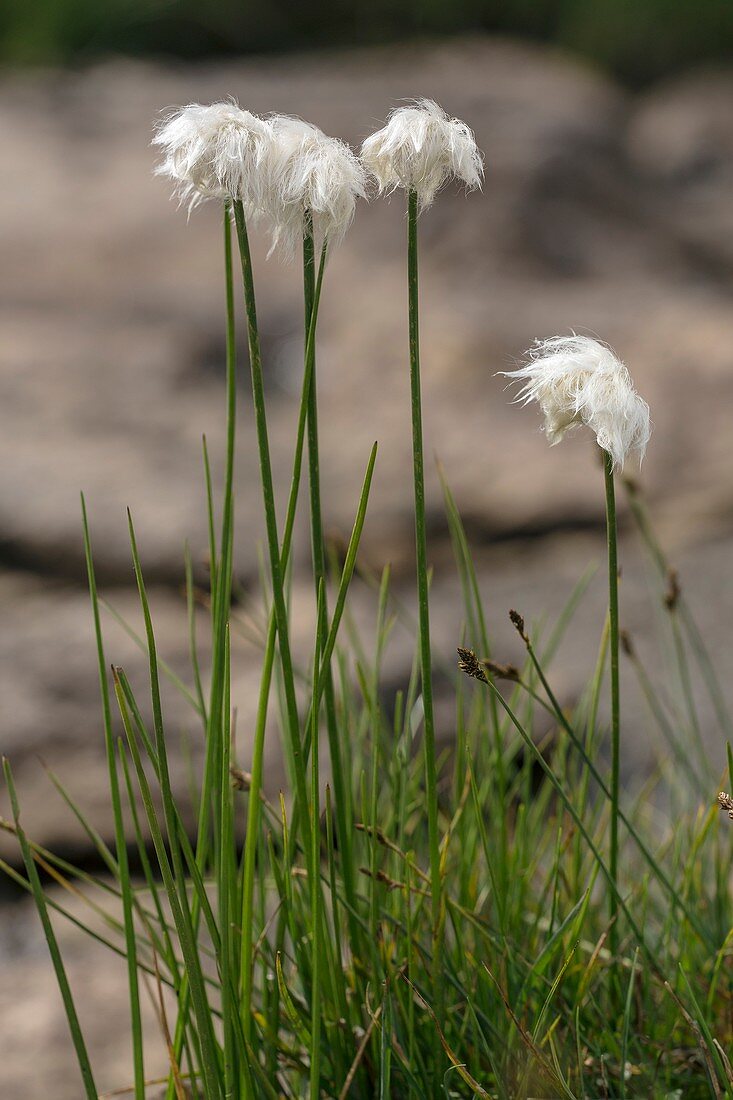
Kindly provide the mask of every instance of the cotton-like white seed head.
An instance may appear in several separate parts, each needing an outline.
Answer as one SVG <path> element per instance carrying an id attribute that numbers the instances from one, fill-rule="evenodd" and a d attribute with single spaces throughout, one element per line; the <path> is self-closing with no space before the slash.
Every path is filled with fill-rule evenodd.
<path id="1" fill-rule="evenodd" d="M 608 346 L 594 339 L 574 334 L 568 337 L 557 337 L 536 342 L 528 352 L 526 363 L 518 370 L 501 373 L 523 384 L 516 398 L 525 404 L 534 401 L 538 403 L 544 416 L 545 430 L 552 444 L 559 442 L 568 430 L 579 425 L 586 425 L 594 432 L 599 446 L 610 454 L 615 468 L 622 469 L 630 450 L 636 450 L 642 462 L 651 431 L 648 405 L 636 392 L 627 369 Z"/>
<path id="2" fill-rule="evenodd" d="M 208 198 L 225 199 L 231 197 L 242 201 L 249 214 L 261 212 L 264 200 L 265 166 L 272 144 L 272 127 L 268 122 L 241 108 L 234 102 L 219 102 L 207 106 L 193 104 L 178 108 L 160 124 L 152 142 L 163 149 L 164 159 L 155 172 L 173 179 L 177 195 L 192 208 Z"/>
<path id="3" fill-rule="evenodd" d="M 437 103 L 428 99 L 421 99 L 408 106 L 395 109 L 390 115 L 386 125 L 363 142 L 361 153 L 362 161 L 376 181 L 381 192 L 390 192 L 399 187 L 416 191 L 421 210 L 428 207 L 441 187 L 449 180 L 456 179 L 464 183 L 469 190 L 480 186 L 483 174 L 483 161 L 470 128 L 461 120 L 449 117 Z"/>
<path id="4" fill-rule="evenodd" d="M 353 219 L 357 198 L 366 196 L 366 176 L 363 166 L 348 145 L 323 133 L 319 128 L 300 119 L 280 115 L 270 118 L 273 137 L 268 164 L 268 211 L 273 227 L 273 247 L 279 246 L 292 255 L 309 229 L 308 219 L 312 219 L 312 229 L 315 241 L 336 244 L 342 240 Z"/>

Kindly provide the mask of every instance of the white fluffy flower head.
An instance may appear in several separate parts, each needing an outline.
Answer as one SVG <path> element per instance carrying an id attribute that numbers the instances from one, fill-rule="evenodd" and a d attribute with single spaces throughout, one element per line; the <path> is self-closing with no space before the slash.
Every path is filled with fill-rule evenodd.
<path id="1" fill-rule="evenodd" d="M 462 181 L 469 190 L 480 186 L 483 173 L 482 158 L 470 128 L 461 120 L 449 117 L 437 103 L 428 99 L 420 99 L 413 104 L 393 110 L 385 126 L 364 141 L 361 152 L 363 163 L 376 180 L 381 192 L 390 192 L 399 187 L 416 191 L 421 210 L 428 207 L 441 187 L 450 179 Z"/>
<path id="2" fill-rule="evenodd" d="M 266 171 L 265 166 L 272 144 L 272 129 L 269 123 L 241 108 L 235 102 L 220 102 L 207 106 L 193 104 L 177 109 L 162 122 L 153 139 L 153 144 L 163 147 L 164 158 L 155 173 L 171 178 L 182 201 L 187 202 L 190 208 L 207 198 L 225 199 L 231 197 L 241 200 L 249 213 L 259 213 L 263 204 Z"/>
<path id="3" fill-rule="evenodd" d="M 275 116 L 270 120 L 273 136 L 268 172 L 268 212 L 273 223 L 274 246 L 280 245 L 291 255 L 308 230 L 307 218 L 312 219 L 313 234 L 317 242 L 339 243 L 353 220 L 357 198 L 365 196 L 365 170 L 348 145 L 325 134 L 316 126 L 290 116 Z"/>
<path id="4" fill-rule="evenodd" d="M 574 334 L 568 337 L 558 337 L 536 342 L 529 351 L 526 365 L 515 371 L 501 373 L 523 383 L 517 398 L 525 404 L 536 400 L 543 412 L 546 432 L 552 444 L 559 442 L 568 430 L 579 425 L 587 425 L 595 434 L 598 445 L 612 456 L 614 467 L 621 469 L 630 451 L 635 449 L 642 461 L 650 435 L 649 406 L 636 392 L 627 369 L 608 346 L 591 338 Z"/>

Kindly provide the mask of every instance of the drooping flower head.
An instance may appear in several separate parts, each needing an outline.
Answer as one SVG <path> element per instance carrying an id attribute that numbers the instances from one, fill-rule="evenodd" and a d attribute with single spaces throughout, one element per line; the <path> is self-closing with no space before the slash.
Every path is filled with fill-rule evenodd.
<path id="1" fill-rule="evenodd" d="M 630 451 L 636 449 L 642 462 L 651 431 L 648 405 L 636 392 L 627 369 L 608 346 L 592 338 L 573 334 L 568 337 L 557 337 L 536 342 L 528 352 L 526 363 L 516 371 L 501 373 L 523 384 L 517 399 L 524 403 L 536 401 L 542 410 L 547 435 L 553 445 L 560 441 L 568 430 L 584 424 L 594 432 L 599 446 L 611 455 L 615 467 L 621 469 Z"/>
<path id="2" fill-rule="evenodd" d="M 309 229 L 308 219 L 312 220 L 313 237 L 319 242 L 328 241 L 330 245 L 340 242 L 352 222 L 357 198 L 366 196 L 366 176 L 363 166 L 347 144 L 323 133 L 319 128 L 300 119 L 279 115 L 269 119 L 273 134 L 268 183 L 269 211 L 273 226 L 274 245 L 280 245 L 291 254 Z"/>
<path id="3" fill-rule="evenodd" d="M 482 158 L 470 128 L 461 120 L 449 117 L 437 103 L 428 99 L 420 99 L 413 104 L 393 110 L 385 126 L 364 141 L 361 152 L 362 162 L 376 180 L 381 192 L 390 192 L 400 187 L 417 192 L 420 209 L 427 208 L 443 185 L 452 178 L 462 181 L 469 190 L 480 186 L 483 174 Z"/>
<path id="4" fill-rule="evenodd" d="M 177 195 L 192 208 L 202 201 L 209 198 L 224 199 L 231 197 L 241 200 L 250 214 L 261 212 L 265 197 L 266 163 L 272 144 L 272 127 L 268 122 L 241 108 L 234 102 L 220 102 L 207 106 L 192 104 L 177 109 L 161 122 L 152 143 L 163 148 L 164 158 L 155 173 L 167 176 L 175 182 Z"/>

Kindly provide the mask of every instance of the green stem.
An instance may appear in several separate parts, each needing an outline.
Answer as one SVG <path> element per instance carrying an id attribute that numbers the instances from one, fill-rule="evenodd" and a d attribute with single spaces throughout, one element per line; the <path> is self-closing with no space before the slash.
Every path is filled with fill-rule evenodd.
<path id="1" fill-rule="evenodd" d="M 207 729 L 207 748 L 204 765 L 196 850 L 198 867 L 203 871 L 208 855 L 213 789 L 221 774 L 216 761 L 221 722 L 221 696 L 223 680 L 223 661 L 226 631 L 231 597 L 232 548 L 234 496 L 233 490 L 236 429 L 236 351 L 232 259 L 231 224 L 229 205 L 225 203 L 223 215 L 223 230 L 226 301 L 226 383 L 227 431 L 225 477 L 220 554 L 221 562 L 212 557 L 212 627 L 213 633 L 212 678 Z M 214 550 L 215 544 L 212 535 L 211 543 Z M 209 477 L 207 456 L 207 483 Z M 211 490 L 207 495 L 211 501 Z"/>
<path id="2" fill-rule="evenodd" d="M 132 902 L 133 894 L 130 879 L 126 840 L 113 735 L 107 669 L 99 610 L 99 602 L 85 499 L 82 494 L 81 500 L 85 553 L 89 591 L 91 601 L 97 650 L 99 683 L 102 702 L 103 724 L 115 834 L 117 873 L 122 893 L 128 974 L 128 980 L 133 1048 L 134 1090 L 135 1100 L 144 1100 L 145 1086 L 143 1036 L 139 994 L 137 949 Z"/>
<path id="3" fill-rule="evenodd" d="M 293 669 L 289 639 L 289 631 L 281 565 L 264 393 L 264 383 L 257 320 L 252 265 L 244 212 L 241 200 L 234 203 L 235 221 L 241 260 L 242 277 L 246 316 L 254 409 L 272 586 L 274 613 L 282 667 L 288 729 L 294 766 L 297 797 L 304 808 L 308 805 L 306 783 Z M 309 871 L 311 862 L 310 823 L 306 812 L 300 815 L 303 846 Z"/>
<path id="4" fill-rule="evenodd" d="M 2 760 L 18 841 L 20 845 L 28 881 L 39 915 L 54 968 L 82 1078 L 84 1090 L 87 1100 L 95 1100 L 98 1095 L 88 1054 L 58 944 L 49 915 L 43 888 L 30 845 L 20 822 L 20 810 L 9 762 L 4 756 Z"/>
<path id="5" fill-rule="evenodd" d="M 303 264 L 306 344 L 305 351 L 305 370 L 311 378 L 308 396 L 308 449 L 311 535 L 313 570 L 316 599 L 322 587 L 318 629 L 319 645 L 323 647 L 328 631 L 328 607 L 326 593 L 326 563 L 321 502 L 318 423 L 318 400 L 316 376 L 316 343 L 310 336 L 314 316 L 315 276 L 315 247 L 312 226 L 312 217 L 308 213 L 303 244 Z M 340 855 L 352 937 L 355 943 L 358 929 L 351 912 L 356 905 L 352 855 L 352 816 L 350 800 L 350 785 L 345 781 L 342 756 L 338 734 L 333 678 L 330 666 L 325 671 L 323 687 L 327 730 L 333 782 L 338 850 Z"/>
<path id="6" fill-rule="evenodd" d="M 311 1041 L 309 1094 L 310 1100 L 320 1100 L 321 994 L 321 886 L 319 875 L 315 873 L 311 877 L 310 890 L 312 944 L 311 967 Z M 315 706 L 312 713 L 311 742 L 311 806 L 305 811 L 310 813 L 313 850 L 311 858 L 312 866 L 317 869 L 320 863 L 319 746 L 318 728 L 319 722 L 319 708 Z M 314 659 L 314 695 L 317 695 L 317 681 L 320 670 L 321 611 L 323 602 L 324 588 L 321 582 L 317 593 L 318 609 L 316 640 Z"/>
<path id="7" fill-rule="evenodd" d="M 219 900 L 219 916 L 222 1026 L 225 1097 L 234 1097 L 236 1066 L 236 1044 L 234 1024 L 237 1008 L 234 1002 L 233 989 L 235 985 L 232 969 L 235 957 L 232 940 L 234 879 L 235 875 L 232 792 L 230 776 L 230 753 L 231 739 L 230 710 L 230 640 L 227 620 L 224 658 L 225 664 L 222 700 L 222 712 L 220 764 L 220 854 L 218 890 Z"/>
<path id="8" fill-rule="evenodd" d="M 433 942 L 433 1009 L 441 1020 L 441 955 L 442 951 L 440 850 L 438 827 L 437 782 L 429 613 L 429 587 L 427 555 L 419 339 L 418 249 L 417 232 L 418 204 L 416 191 L 410 190 L 408 194 L 408 285 L 410 366 L 415 522 L 420 661 L 424 719 L 424 745 L 430 860 L 431 904 Z"/>
<path id="9" fill-rule="evenodd" d="M 240 256 L 243 292 L 246 316 L 252 390 L 273 598 L 273 623 L 268 633 L 273 657 L 275 639 L 272 626 L 277 635 L 283 676 L 287 731 L 293 768 L 297 799 L 304 808 L 308 807 L 305 765 L 301 739 L 284 588 L 284 566 L 280 552 L 264 392 L 264 383 L 250 248 L 243 205 L 238 199 L 233 205 Z M 243 1001 L 250 1004 L 250 1011 L 245 1010 L 244 1028 L 251 1029 L 251 969 L 252 945 L 243 943 L 242 979 L 249 984 L 243 991 Z M 312 853 L 310 819 L 308 813 L 300 814 L 300 827 L 309 881 L 317 870 L 312 868 Z M 257 831 L 256 826 L 251 835 L 251 847 L 245 872 L 243 893 L 254 888 L 254 860 Z M 261 693 L 258 711 L 257 752 L 263 753 L 264 723 L 266 716 L 266 701 Z M 259 790 L 249 794 L 253 816 L 259 813 Z M 252 896 L 247 893 L 242 904 L 252 911 Z M 268 693 L 272 661 L 268 670 L 263 670 L 263 690 L 266 671 Z M 260 774 L 257 783 L 261 783 L 262 758 L 257 763 Z M 251 917 L 245 926 L 251 935 Z"/>
<path id="10" fill-rule="evenodd" d="M 614 882 L 618 888 L 618 835 L 620 780 L 620 699 L 619 676 L 619 619 L 617 529 L 613 460 L 609 452 L 604 452 L 604 467 L 608 550 L 610 675 L 611 689 L 611 809 L 609 871 Z M 618 947 L 618 892 L 611 894 L 611 924 L 609 942 L 612 955 L 615 961 Z"/>
<path id="11" fill-rule="evenodd" d="M 115 691 L 123 725 L 138 782 L 138 785 L 181 950 L 201 1045 L 203 1078 L 206 1100 L 222 1100 L 220 1069 L 211 1008 L 208 999 L 183 876 L 179 845 L 176 841 L 172 817 L 173 805 L 168 774 L 165 743 L 160 734 L 156 655 L 147 601 L 141 575 L 134 532 L 130 526 L 134 562 L 150 649 L 150 674 L 156 730 L 156 773 L 161 791 L 168 843 L 164 839 L 147 776 L 144 768 L 118 670 L 113 670 Z"/>
<path id="12" fill-rule="evenodd" d="M 218 757 L 215 780 L 219 812 L 214 817 L 218 833 L 216 848 L 218 856 L 219 931 L 221 944 L 223 1039 L 225 1096 L 233 1096 L 235 1076 L 234 1008 L 231 988 L 236 985 L 232 936 L 233 888 L 236 871 L 236 858 L 233 834 L 233 809 L 230 773 L 231 735 L 230 720 L 230 653 L 229 630 L 233 565 L 234 475 L 236 431 L 236 343 L 230 209 L 227 202 L 224 209 L 224 238 L 227 318 L 226 361 L 227 396 L 227 432 L 225 478 L 220 554 L 221 560 L 216 581 L 211 696 L 207 743 L 212 744 Z"/>
<path id="13" fill-rule="evenodd" d="M 244 1034 L 249 1042 L 251 1035 L 252 1003 L 252 962 L 254 935 L 253 923 L 256 857 L 259 837 L 260 793 L 262 785 L 266 724 L 276 642 L 276 627 L 274 609 L 269 618 L 254 737 L 243 864 L 241 968 L 241 998 Z M 302 465 L 311 374 L 308 369 L 309 356 L 306 354 L 306 369 L 304 373 L 290 493 L 287 510 L 280 557 L 282 570 L 286 568 L 290 552 Z M 308 335 L 308 345 L 313 341 L 322 285 L 326 256 L 325 247 L 321 256 L 314 294 L 311 323 Z"/>
<path id="14" fill-rule="evenodd" d="M 223 208 L 223 233 L 226 304 L 226 397 L 227 419 L 225 476 L 220 553 L 222 562 L 217 561 L 210 472 L 206 445 L 204 450 L 209 516 L 211 564 L 212 630 L 212 667 L 209 710 L 206 722 L 206 747 L 199 805 L 196 850 L 196 861 L 199 869 L 203 874 L 209 855 L 211 826 L 213 821 L 215 845 L 221 871 L 224 866 L 225 853 L 221 849 L 220 838 L 225 791 L 221 790 L 224 748 L 222 738 L 223 711 L 222 702 L 224 656 L 231 598 L 233 544 L 234 490 L 234 469 L 236 430 L 236 341 L 230 205 L 225 201 Z M 190 1001 L 190 990 L 186 974 L 179 999 L 179 1011 L 174 1040 L 174 1054 L 178 1060 L 182 1052 Z M 198 930 L 200 912 L 198 898 L 193 895 L 191 917 L 194 929 Z M 174 1094 L 174 1083 L 171 1076 L 165 1100 L 171 1100 Z M 219 813 L 215 809 L 215 792 L 219 798 Z M 221 891 L 223 879 L 220 873 L 217 877 Z"/>

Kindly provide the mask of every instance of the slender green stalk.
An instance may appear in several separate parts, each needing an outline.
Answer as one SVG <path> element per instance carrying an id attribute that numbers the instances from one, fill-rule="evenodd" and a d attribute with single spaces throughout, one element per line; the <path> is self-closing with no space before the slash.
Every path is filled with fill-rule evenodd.
<path id="1" fill-rule="evenodd" d="M 160 928 L 160 936 L 156 937 L 158 954 L 163 957 L 171 973 L 173 984 L 177 990 L 180 986 L 180 970 L 173 947 L 170 925 L 164 914 L 158 882 L 154 876 L 143 836 L 136 802 L 136 798 L 126 754 L 123 739 L 117 736 L 117 749 L 126 789 L 134 833 L 144 876 L 155 911 L 154 915 Z M 152 930 L 152 916 L 147 922 Z"/>
<path id="2" fill-rule="evenodd" d="M 237 1010 L 233 997 L 234 984 L 232 971 L 234 959 L 232 936 L 233 895 L 235 883 L 232 792 L 230 776 L 230 745 L 231 741 L 230 714 L 230 653 L 228 626 L 225 637 L 224 672 L 220 765 L 221 769 L 220 786 L 220 859 L 218 871 L 220 954 L 225 1098 L 233 1097 L 236 1077 L 236 1049 L 234 1026 Z"/>
<path id="3" fill-rule="evenodd" d="M 441 976 L 442 962 L 440 845 L 438 827 L 437 779 L 429 611 L 429 585 L 427 555 L 423 444 L 419 338 L 418 247 L 417 229 L 418 209 L 417 193 L 411 189 L 408 194 L 408 290 L 410 369 L 417 578 L 420 662 L 424 720 L 424 747 L 429 841 L 433 946 L 434 1010 L 441 1019 L 442 985 Z"/>
<path id="4" fill-rule="evenodd" d="M 205 724 L 207 714 L 198 654 L 196 623 L 196 609 L 193 567 L 190 550 L 187 542 L 184 551 L 185 584 L 188 620 L 189 644 L 189 656 L 194 680 L 195 696 L 202 718 Z M 195 812 L 198 805 L 198 796 L 196 796 Z"/>
<path id="5" fill-rule="evenodd" d="M 326 565 L 321 502 L 316 361 L 316 342 L 310 336 L 314 315 L 315 283 L 315 251 L 311 217 L 308 213 L 303 244 L 304 301 L 305 307 L 306 357 L 305 370 L 310 376 L 308 399 L 308 446 L 310 509 L 313 574 L 316 598 L 322 586 L 322 601 L 320 607 L 319 632 L 320 645 L 324 644 L 327 633 L 328 607 L 326 591 Z M 330 666 L 325 670 L 323 685 L 325 712 L 333 781 L 338 849 L 343 870 L 344 888 L 351 908 L 355 903 L 352 851 L 352 816 L 350 802 L 350 786 L 345 779 L 337 724 L 333 678 Z"/>
<path id="6" fill-rule="evenodd" d="M 312 718 L 312 709 L 320 707 L 323 691 L 324 674 L 332 659 L 339 628 L 343 617 L 346 600 L 355 569 L 357 555 L 364 524 L 378 448 L 376 441 L 370 453 L 363 481 L 357 509 L 346 553 L 331 620 L 324 646 L 320 668 L 305 724 L 306 731 L 310 731 Z M 308 740 L 305 744 L 306 749 L 309 743 L 310 732 L 308 732 Z M 294 808 L 293 817 L 298 808 L 296 804 Z"/>
<path id="7" fill-rule="evenodd" d="M 608 553 L 610 678 L 611 694 L 611 771 L 610 796 L 611 804 L 609 872 L 618 889 L 618 837 L 620 782 L 620 697 L 619 674 L 619 616 L 617 529 L 613 460 L 609 452 L 604 452 L 604 463 Z M 610 895 L 610 913 L 611 923 L 609 943 L 614 960 L 618 949 L 618 891 Z M 614 971 L 618 977 L 618 968 L 614 966 Z"/>
<path id="8" fill-rule="evenodd" d="M 175 898 L 168 896 L 178 918 L 176 922 L 179 936 L 187 942 L 188 952 L 186 967 L 193 994 L 199 999 L 197 1014 L 204 1056 L 204 1070 L 211 1096 L 218 1097 L 218 1063 L 215 1053 L 215 1040 L 205 993 L 198 955 L 195 948 L 196 928 L 188 897 L 176 808 L 171 786 L 161 700 L 157 652 L 152 620 L 131 516 L 128 511 L 128 523 L 134 569 L 143 616 L 148 647 L 149 671 L 157 767 L 156 772 L 160 787 L 167 838 L 170 851 L 170 863 L 164 850 L 155 845 L 161 872 L 165 876 L 162 860 L 171 871 Z M 142 793 L 141 777 L 135 761 Z M 120 695 L 115 682 L 115 688 L 119 703 Z M 194 905 L 198 895 L 194 893 Z"/>
<path id="9" fill-rule="evenodd" d="M 289 629 L 281 563 L 264 391 L 264 385 L 251 257 L 243 206 L 239 200 L 234 202 L 235 221 L 241 261 L 242 279 L 246 314 L 252 388 L 271 577 L 274 612 L 282 667 L 288 732 L 294 768 L 297 797 L 303 807 L 307 807 L 307 789 L 289 637 Z M 311 857 L 310 824 L 307 813 L 301 813 L 300 818 L 303 846 L 309 870 Z"/>
<path id="10" fill-rule="evenodd" d="M 233 970 L 235 957 L 232 941 L 232 913 L 236 868 L 233 835 L 233 813 L 230 765 L 231 740 L 229 687 L 230 670 L 229 620 L 230 614 L 233 559 L 234 495 L 234 468 L 236 433 L 236 342 L 230 208 L 228 202 L 223 209 L 226 298 L 226 357 L 227 431 L 225 477 L 219 563 L 213 597 L 213 636 L 212 675 L 207 733 L 207 750 L 214 761 L 212 783 L 215 796 L 214 828 L 219 910 L 220 959 L 222 992 L 224 1074 L 225 1097 L 233 1097 L 236 1068 L 234 1023 L 236 1010 L 232 998 L 232 989 L 235 984 Z M 201 817 L 211 811 L 202 797 Z"/>
<path id="11" fill-rule="evenodd" d="M 209 550 L 210 589 L 212 596 L 216 589 L 216 581 L 218 564 L 217 559 L 217 550 L 215 528 L 213 488 L 210 461 L 206 435 L 202 435 L 202 455 L 207 506 L 207 515 Z M 226 277 L 228 283 L 229 277 L 228 271 Z M 213 599 L 211 611 L 213 617 Z M 225 249 L 225 261 L 227 255 Z M 229 324 L 226 331 L 229 332 Z"/>
<path id="12" fill-rule="evenodd" d="M 175 855 L 179 845 L 171 843 L 172 829 L 166 821 L 169 843 L 174 862 L 169 859 L 168 852 L 158 819 L 151 790 L 146 776 L 119 676 L 115 674 L 115 692 L 150 831 L 176 929 L 190 988 L 201 1045 L 203 1074 L 206 1100 L 221 1100 L 220 1069 L 211 1008 L 207 998 L 204 980 L 187 898 L 179 883 L 182 876 L 180 865 L 180 854 Z M 164 812 L 171 793 L 163 792 Z"/>
<path id="13" fill-rule="evenodd" d="M 227 427 L 225 477 L 219 559 L 212 588 L 212 670 L 207 730 L 207 748 L 197 844 L 200 869 L 205 865 L 208 833 L 207 822 L 212 812 L 211 799 L 214 795 L 213 819 L 215 834 L 215 850 L 222 860 L 220 825 L 223 821 L 219 811 L 224 794 L 221 761 L 225 753 L 223 742 L 224 711 L 225 655 L 231 598 L 233 546 L 234 496 L 234 466 L 236 431 L 236 350 L 230 207 L 225 203 L 223 216 L 226 301 L 226 383 Z"/>
<path id="14" fill-rule="evenodd" d="M 254 736 L 242 876 L 241 963 L 240 970 L 242 1014 L 244 1032 L 248 1042 L 251 1036 L 252 1000 L 252 971 L 253 923 L 256 857 L 259 837 L 260 799 L 263 771 L 266 724 L 276 643 L 276 622 L 274 608 L 270 614 L 263 663 Z M 303 382 L 290 491 L 280 557 L 282 570 L 286 570 L 290 552 L 301 475 L 311 375 L 310 368 L 313 358 L 307 353 Z M 314 340 L 327 251 L 323 248 L 314 293 L 307 343 L 309 347 Z"/>
<path id="15" fill-rule="evenodd" d="M 209 537 L 211 600 L 212 662 L 209 709 L 203 713 L 206 733 L 206 748 L 200 794 L 196 846 L 196 860 L 199 871 L 204 872 L 209 855 L 212 822 L 214 830 L 214 845 L 221 866 L 223 857 L 220 842 L 222 815 L 213 804 L 216 793 L 220 809 L 226 792 L 222 788 L 222 758 L 224 754 L 222 738 L 223 712 L 224 655 L 231 600 L 234 511 L 234 469 L 236 434 L 236 339 L 230 203 L 226 202 L 223 207 L 223 237 L 226 319 L 226 446 L 225 475 L 220 552 L 222 561 L 218 560 L 215 533 L 213 495 L 208 450 L 204 437 L 204 459 Z M 190 991 L 186 975 L 179 1001 L 179 1010 L 173 1046 L 176 1059 L 180 1058 L 188 1016 Z M 192 926 L 197 931 L 200 915 L 198 896 L 194 895 L 191 910 Z M 170 1078 L 166 1100 L 171 1100 L 175 1082 Z M 221 890 L 222 880 L 219 874 L 218 881 Z"/>
<path id="16" fill-rule="evenodd" d="M 128 975 L 128 981 L 133 1049 L 134 1087 L 135 1100 L 145 1100 L 145 1082 L 142 1027 L 137 969 L 137 953 L 125 830 L 121 806 L 120 789 L 111 716 L 111 710 L 106 661 L 101 627 L 98 596 L 85 499 L 82 494 L 81 500 L 85 555 L 89 590 L 94 624 L 98 664 L 98 675 L 102 705 L 103 726 L 115 833 L 117 872 L 122 892 Z"/>
<path id="17" fill-rule="evenodd" d="M 65 1011 L 78 1061 L 87 1100 L 97 1100 L 98 1093 L 94 1081 L 92 1070 L 58 944 L 54 933 L 38 871 L 25 833 L 20 823 L 20 810 L 9 761 L 3 757 L 4 774 L 10 798 L 13 817 L 26 871 L 52 960 Z"/>
<path id="18" fill-rule="evenodd" d="M 313 873 L 310 882 L 311 929 L 312 943 L 311 968 L 311 1017 L 310 1100 L 319 1100 L 321 1074 L 320 1049 L 322 1003 L 322 941 L 321 886 L 319 874 Z M 319 747 L 318 726 L 320 709 L 315 705 L 312 712 L 311 743 L 311 800 L 310 804 L 311 832 L 313 847 L 311 861 L 313 868 L 318 868 L 320 862 Z M 319 673 L 321 627 L 321 613 L 324 596 L 324 587 L 321 581 L 318 593 L 317 626 L 314 662 L 314 697 L 317 696 L 317 680 Z"/>
<path id="19" fill-rule="evenodd" d="M 174 800 L 173 811 L 181 850 L 194 892 L 194 901 L 201 907 L 214 948 L 218 951 L 219 934 L 212 908 L 205 890 L 203 878 L 195 857 L 179 808 Z M 114 671 L 115 680 L 123 694 L 138 736 L 152 765 L 156 779 L 160 782 L 160 767 L 158 761 L 158 755 L 143 721 L 135 698 L 124 670 L 118 667 Z M 207 954 L 207 949 L 202 949 Z"/>
<path id="20" fill-rule="evenodd" d="M 196 852 L 199 868 L 204 869 L 208 855 L 211 820 L 218 830 L 219 816 L 212 804 L 214 793 L 220 796 L 221 764 L 222 695 L 224 679 L 224 653 L 231 598 L 234 506 L 234 466 L 236 431 L 236 345 L 230 209 L 228 204 L 224 204 L 223 217 L 224 266 L 226 297 L 226 402 L 227 414 L 225 480 L 222 513 L 221 539 L 219 549 L 220 560 L 217 560 L 215 539 L 210 532 L 211 547 L 214 552 L 211 576 L 212 616 L 212 670 L 208 719 L 206 726 L 206 752 L 202 785 Z M 207 461 L 207 491 L 210 521 L 213 526 L 213 502 Z"/>

